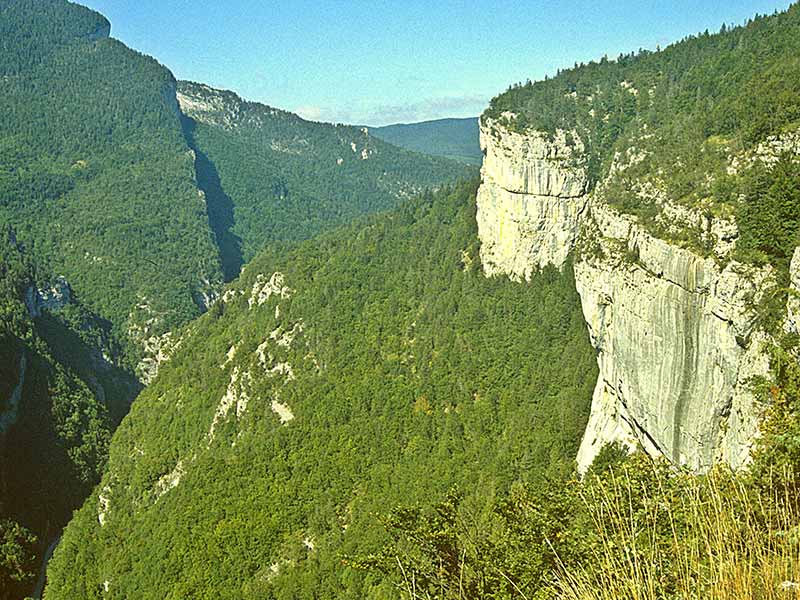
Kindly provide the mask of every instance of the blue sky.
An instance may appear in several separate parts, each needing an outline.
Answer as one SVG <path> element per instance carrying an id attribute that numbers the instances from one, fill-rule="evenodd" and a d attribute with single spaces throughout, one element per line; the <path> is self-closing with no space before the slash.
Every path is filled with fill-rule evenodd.
<path id="1" fill-rule="evenodd" d="M 399 3 L 380 0 L 84 0 L 80 2 L 103 13 L 112 21 L 112 35 L 134 48 L 159 59 L 180 79 L 189 79 L 232 90 L 246 98 L 296 112 L 310 119 L 372 125 L 478 115 L 491 98 L 515 82 L 540 78 L 578 62 L 669 43 L 691 33 L 708 29 L 716 32 L 722 23 L 740 23 L 752 15 L 787 8 L 790 0 L 559 0 L 463 0 L 408 0 Z"/>

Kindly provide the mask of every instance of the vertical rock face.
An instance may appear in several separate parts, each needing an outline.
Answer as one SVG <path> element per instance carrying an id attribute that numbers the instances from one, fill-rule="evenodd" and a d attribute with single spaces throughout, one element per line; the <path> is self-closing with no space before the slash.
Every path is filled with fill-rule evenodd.
<path id="1" fill-rule="evenodd" d="M 615 441 L 642 448 L 696 471 L 705 471 L 718 460 L 737 468 L 747 462 L 762 410 L 750 390 L 751 377 L 768 374 L 769 365 L 762 348 L 765 337 L 756 330 L 754 305 L 770 277 L 770 268 L 759 270 L 730 261 L 723 269 L 713 258 L 705 258 L 648 234 L 635 218 L 617 213 L 596 196 L 588 194 L 580 141 L 562 132 L 550 140 L 540 134 L 520 135 L 489 121 L 482 124 L 481 142 L 486 155 L 482 171 L 483 180 L 478 197 L 478 225 L 482 248 L 481 254 L 486 275 L 505 274 L 513 278 L 529 278 L 533 271 L 549 264 L 561 267 L 574 247 L 580 248 L 575 265 L 576 283 L 593 346 L 597 349 L 600 372 L 593 398 L 591 415 L 577 459 L 580 472 L 586 471 L 602 447 Z"/>
<path id="2" fill-rule="evenodd" d="M 577 136 L 561 131 L 551 140 L 544 135 L 526 136 L 511 132 L 496 122 L 487 119 L 481 126 L 481 147 L 485 155 L 482 170 L 482 180 L 477 199 L 477 222 L 482 243 L 481 258 L 487 274 L 507 274 L 515 278 L 529 278 L 532 272 L 549 264 L 562 267 L 579 234 L 581 218 L 586 208 L 588 183 L 582 159 L 583 146 Z"/>
<path id="3" fill-rule="evenodd" d="M 753 304 L 770 275 L 770 269 L 757 270 L 732 261 L 722 270 L 713 259 L 704 258 L 649 235 L 633 222 L 601 205 L 592 206 L 591 234 L 600 242 L 593 255 L 585 252 L 575 266 L 576 283 L 593 346 L 597 349 L 600 372 L 594 395 L 591 416 L 578 456 L 579 471 L 586 471 L 604 444 L 619 441 L 632 445 L 638 442 L 650 453 L 662 455 L 693 470 L 704 471 L 720 460 L 737 469 L 747 462 L 751 445 L 757 434 L 761 410 L 749 388 L 752 376 L 767 375 L 769 364 L 762 350 L 763 336 L 755 331 L 756 316 Z"/>
<path id="4" fill-rule="evenodd" d="M 790 266 L 790 289 L 787 310 L 787 320 L 785 326 L 787 332 L 796 334 L 800 334 L 800 247 L 795 249 Z"/>

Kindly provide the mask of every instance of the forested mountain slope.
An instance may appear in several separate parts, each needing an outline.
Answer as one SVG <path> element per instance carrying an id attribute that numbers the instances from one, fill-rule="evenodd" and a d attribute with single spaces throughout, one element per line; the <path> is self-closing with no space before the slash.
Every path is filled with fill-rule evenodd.
<path id="1" fill-rule="evenodd" d="M 398 124 L 379 127 L 369 127 L 369 133 L 392 144 L 418 152 L 449 158 L 464 163 L 480 165 L 483 157 L 479 143 L 479 126 L 477 118 L 451 118 L 405 124 Z"/>
<path id="2" fill-rule="evenodd" d="M 341 554 L 376 552 L 386 540 L 375 515 L 391 505 L 441 496 L 456 482 L 469 485 L 469 502 L 480 513 L 495 494 L 518 482 L 537 482 L 569 472 L 586 417 L 595 367 L 569 271 L 546 270 L 528 285 L 484 277 L 478 264 L 474 183 L 408 202 L 396 211 L 337 230 L 285 252 L 266 251 L 250 263 L 220 302 L 190 328 L 177 352 L 138 400 L 114 437 L 107 475 L 67 530 L 51 564 L 46 598 L 222 598 L 395 597 L 383 580 L 341 568 Z"/>
<path id="3" fill-rule="evenodd" d="M 197 153 L 198 178 L 209 202 L 209 213 L 221 247 L 226 277 L 235 277 L 242 263 L 248 261 L 269 242 L 306 239 L 323 230 L 348 221 L 359 215 L 393 207 L 426 188 L 454 182 L 471 174 L 474 170 L 462 164 L 403 150 L 370 135 L 365 128 L 305 121 L 296 115 L 257 103 L 246 102 L 233 93 L 190 82 L 179 82 L 178 92 L 187 138 Z"/>
<path id="4" fill-rule="evenodd" d="M 193 155 L 184 140 L 172 76 L 163 66 L 107 37 L 110 27 L 104 17 L 77 5 L 58 0 L 17 0 L 0 4 L 3 47 L 0 64 L 3 92 L 0 98 L 0 221 L 10 224 L 35 261 L 57 275 L 64 275 L 85 304 L 111 323 L 119 339 L 141 338 L 143 328 L 159 334 L 199 314 L 206 295 L 221 281 L 219 261 L 204 202 L 196 187 Z"/>

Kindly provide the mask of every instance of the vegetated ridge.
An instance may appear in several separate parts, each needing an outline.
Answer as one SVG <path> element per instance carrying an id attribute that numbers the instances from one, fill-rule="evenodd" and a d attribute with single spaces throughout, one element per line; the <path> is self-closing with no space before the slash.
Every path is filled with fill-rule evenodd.
<path id="1" fill-rule="evenodd" d="M 405 124 L 399 124 L 368 128 L 371 134 L 395 145 L 419 152 L 448 158 L 470 164 L 480 165 L 483 157 L 479 143 L 478 117 L 474 118 L 451 118 Z"/>

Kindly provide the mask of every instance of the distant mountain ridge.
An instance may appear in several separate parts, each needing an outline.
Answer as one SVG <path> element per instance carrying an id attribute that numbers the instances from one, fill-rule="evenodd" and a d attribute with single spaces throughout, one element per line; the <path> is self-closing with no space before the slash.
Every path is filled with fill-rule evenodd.
<path id="1" fill-rule="evenodd" d="M 480 147 L 478 117 L 472 118 L 449 118 L 413 123 L 396 124 L 379 127 L 369 127 L 369 133 L 392 144 L 418 152 L 447 158 L 469 164 L 480 165 L 483 157 Z"/>
<path id="2" fill-rule="evenodd" d="M 302 240 L 365 213 L 388 209 L 428 188 L 435 188 L 475 174 L 475 169 L 462 163 L 403 149 L 371 134 L 368 128 L 307 121 L 295 114 L 243 99 L 233 92 L 183 80 L 178 85 L 178 101 L 185 116 L 184 127 L 189 144 L 196 151 L 198 179 L 208 201 L 210 218 L 220 244 L 226 277 L 235 276 L 243 262 L 247 262 L 269 242 Z"/>

